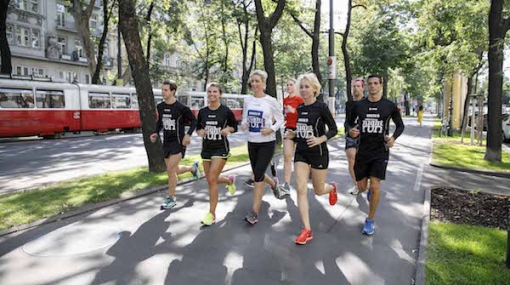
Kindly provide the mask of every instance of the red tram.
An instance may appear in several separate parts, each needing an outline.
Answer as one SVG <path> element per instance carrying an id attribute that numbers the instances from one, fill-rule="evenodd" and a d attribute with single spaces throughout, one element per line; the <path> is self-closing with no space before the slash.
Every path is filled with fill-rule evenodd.
<path id="1" fill-rule="evenodd" d="M 141 126 L 135 87 L 107 86 L 49 82 L 30 80 L 6 79 L 0 79 L 0 137 L 40 136 L 51 138 L 57 138 L 69 132 L 77 133 L 83 131 L 90 131 L 103 132 L 119 129 L 127 131 L 138 130 Z M 208 105 L 206 92 L 195 92 L 181 91 L 176 94 L 178 100 L 191 108 L 192 112 L 197 115 L 199 109 Z M 223 103 L 232 109 L 238 121 L 242 120 L 242 108 L 245 95 L 233 94 L 223 94 L 221 99 Z M 156 104 L 163 100 L 160 89 L 153 89 Z"/>

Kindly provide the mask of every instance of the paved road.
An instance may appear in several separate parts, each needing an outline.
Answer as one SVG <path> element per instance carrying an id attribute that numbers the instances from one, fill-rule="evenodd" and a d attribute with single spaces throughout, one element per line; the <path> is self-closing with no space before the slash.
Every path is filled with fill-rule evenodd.
<path id="1" fill-rule="evenodd" d="M 368 211 L 365 195 L 354 197 L 347 193 L 350 182 L 345 159 L 343 139 L 330 142 L 330 168 L 327 179 L 339 181 L 339 202 L 334 206 L 329 206 L 327 196 L 317 197 L 310 190 L 309 201 L 314 238 L 307 246 L 296 246 L 293 241 L 301 226 L 295 192 L 286 200 L 276 200 L 268 189 L 264 197 L 258 224 L 252 227 L 241 220 L 251 207 L 252 191 L 240 187 L 235 195 L 231 196 L 221 189 L 216 225 L 206 228 L 200 227 L 199 221 L 208 209 L 208 194 L 206 182 L 202 180 L 179 186 L 177 190 L 178 205 L 174 210 L 160 212 L 159 207 L 165 193 L 158 193 L 111 206 L 80 216 L 0 238 L 0 284 L 187 284 L 249 284 L 412 284 L 416 268 L 424 194 L 420 187 L 423 166 L 427 164 L 430 150 L 430 128 L 433 120 L 426 119 L 424 128 L 417 127 L 414 119 L 406 120 L 406 130 L 393 149 L 377 215 L 375 236 L 371 237 L 361 236 L 361 228 Z M 242 181 L 251 173 L 248 166 L 228 172 Z"/>
<path id="2" fill-rule="evenodd" d="M 52 183 L 76 178 L 143 166 L 147 166 L 147 158 L 141 134 L 118 134 L 112 135 L 81 137 L 57 140 L 35 140 L 0 143 L 0 194 L 36 188 Z M 228 137 L 232 147 L 246 145 L 247 133 L 239 132 Z M 201 150 L 201 138 L 192 135 L 192 141 L 187 150 L 187 156 L 199 154 Z M 344 116 L 339 116 L 336 120 L 341 125 L 344 121 Z"/>

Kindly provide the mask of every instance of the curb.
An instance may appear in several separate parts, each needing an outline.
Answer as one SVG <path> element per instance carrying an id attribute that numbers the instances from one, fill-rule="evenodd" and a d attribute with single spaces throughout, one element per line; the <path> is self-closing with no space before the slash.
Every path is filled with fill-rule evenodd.
<path id="1" fill-rule="evenodd" d="M 167 189 L 167 185 L 163 185 L 159 186 L 156 186 L 134 192 L 127 192 L 122 194 L 120 198 L 115 199 L 94 204 L 86 205 L 81 207 L 76 210 L 60 214 L 27 224 L 16 226 L 0 231 L 0 237 L 2 237 L 17 232 L 33 228 L 41 225 L 63 220 L 69 218 L 83 214 L 87 212 L 93 211 L 126 201 L 134 199 L 161 191 Z M 224 169 L 221 173 L 240 168 L 250 164 L 247 162 Z M 178 182 L 177 186 L 187 184 L 196 181 L 190 178 Z M 198 180 L 205 179 L 204 175 Z"/>
<path id="2" fill-rule="evenodd" d="M 460 171 L 463 172 L 477 174 L 482 175 L 486 175 L 498 177 L 506 178 L 510 179 L 510 173 L 500 172 L 485 170 L 480 170 L 470 169 L 452 166 L 447 166 L 434 163 L 431 160 L 428 164 L 434 167 L 450 170 Z"/>
<path id="3" fill-rule="evenodd" d="M 426 260 L 428 240 L 428 232 L 430 220 L 430 206 L 431 192 L 430 187 L 426 187 L 424 201 L 422 222 L 420 240 L 419 248 L 419 252 L 417 260 L 417 268 L 415 276 L 415 280 L 414 284 L 419 285 L 425 285 L 425 274 Z"/>

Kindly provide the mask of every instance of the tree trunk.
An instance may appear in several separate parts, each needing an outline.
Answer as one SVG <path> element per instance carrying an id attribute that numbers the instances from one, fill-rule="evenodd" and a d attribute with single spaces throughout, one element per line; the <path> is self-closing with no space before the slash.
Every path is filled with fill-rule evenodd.
<path id="1" fill-rule="evenodd" d="M 489 16 L 489 49 L 488 53 L 489 71 L 489 84 L 488 107 L 488 123 L 486 151 L 484 159 L 493 162 L 501 162 L 502 138 L 502 127 L 501 123 L 502 117 L 502 96 L 503 70 L 503 51 L 505 35 L 508 29 L 508 19 L 504 20 L 502 15 L 503 7 L 503 0 L 492 0 Z"/>
<path id="2" fill-rule="evenodd" d="M 152 34 L 152 29 L 151 22 L 152 12 L 154 8 L 155 2 L 151 2 L 147 15 L 146 20 L 146 21 L 148 25 L 148 38 L 147 45 L 146 60 L 149 65 L 150 65 L 151 52 Z"/>
<path id="3" fill-rule="evenodd" d="M 344 32 L 342 35 L 342 44 L 341 46 L 344 59 L 344 63 L 346 75 L 346 90 L 347 100 L 349 101 L 353 101 L 353 97 L 352 95 L 351 88 L 352 74 L 350 66 L 350 58 L 349 54 L 347 50 L 347 40 L 349 35 L 351 22 L 352 6 L 352 0 L 349 0 L 348 4 L 347 19 L 346 27 Z"/>
<path id="4" fill-rule="evenodd" d="M 94 45 L 90 31 L 89 19 L 90 19 L 94 6 L 95 1 L 99 0 L 91 0 L 87 6 L 86 10 L 83 10 L 81 0 L 73 0 L 73 16 L 75 20 L 75 25 L 78 32 L 83 41 L 83 45 L 87 59 L 89 67 L 89 71 L 91 75 L 95 74 L 97 62 L 96 61 L 94 49 Z"/>
<path id="5" fill-rule="evenodd" d="M 104 46 L 105 44 L 108 31 L 109 22 L 116 0 L 113 1 L 112 6 L 110 12 L 108 12 L 108 0 L 103 0 L 103 16 L 104 22 L 103 27 L 104 27 L 102 35 L 99 43 L 98 50 L 97 62 L 95 71 L 92 77 L 92 79 L 91 83 L 94 84 L 98 84 L 100 74 L 102 67 L 103 63 L 102 65 L 104 50 Z"/>
<path id="6" fill-rule="evenodd" d="M 134 0 L 119 0 L 119 24 L 125 44 L 130 66 L 131 66 L 136 88 L 142 125 L 144 143 L 147 154 L 149 167 L 149 171 L 154 172 L 161 172 L 166 170 L 166 166 L 164 162 L 160 139 L 155 143 L 150 142 L 150 136 L 156 128 L 156 110 L 152 86 L 149 75 L 149 69 L 144 56 L 139 31 L 135 9 Z"/>
<path id="7" fill-rule="evenodd" d="M 314 22 L 314 27 L 312 37 L 312 48 L 311 52 L 312 60 L 312 65 L 313 71 L 322 85 L 324 85 L 322 81 L 322 76 L 320 70 L 319 56 L 320 42 L 320 35 L 321 13 L 321 0 L 316 0 L 316 10 Z M 323 93 L 322 91 L 318 98 L 319 101 L 324 102 Z"/>
<path id="8" fill-rule="evenodd" d="M 386 69 L 384 70 L 383 79 L 383 98 L 388 98 L 388 84 L 389 78 L 388 69 Z"/>
<path id="9" fill-rule="evenodd" d="M 6 29 L 6 21 L 9 4 L 11 0 L 0 0 L 0 45 L 1 63 L 1 67 L 0 74 L 12 74 L 12 70 L 11 53 L 9 45 L 7 40 Z"/>
<path id="10" fill-rule="evenodd" d="M 461 143 L 463 143 L 464 136 L 467 125 L 469 108 L 470 97 L 472 92 L 472 85 L 473 79 L 473 75 L 468 78 L 467 85 L 467 93 L 464 104 L 464 110 L 461 123 L 462 128 L 461 131 Z M 474 128 L 473 123 L 472 123 L 472 128 L 473 126 Z M 473 121 L 474 118 L 472 118 L 472 122 Z"/>
<path id="11" fill-rule="evenodd" d="M 405 113 L 408 117 L 410 115 L 409 98 L 409 94 L 406 92 L 404 95 L 404 101 Z"/>

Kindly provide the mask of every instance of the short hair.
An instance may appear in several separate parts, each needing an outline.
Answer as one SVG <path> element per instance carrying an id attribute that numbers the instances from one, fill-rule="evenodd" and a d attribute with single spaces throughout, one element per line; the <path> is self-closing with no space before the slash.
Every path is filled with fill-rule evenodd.
<path id="1" fill-rule="evenodd" d="M 297 85 L 299 89 L 301 85 L 301 83 L 303 80 L 307 80 L 316 90 L 314 96 L 316 97 L 318 96 L 321 89 L 321 85 L 317 77 L 314 73 L 307 73 L 299 76 L 297 81 L 298 83 Z"/>
<path id="2" fill-rule="evenodd" d="M 357 78 L 351 81 L 351 87 L 354 83 L 358 82 L 361 82 L 362 87 L 364 88 L 365 83 L 364 82 L 363 78 Z"/>
<path id="3" fill-rule="evenodd" d="M 177 90 L 177 86 L 176 82 L 169 80 L 165 80 L 162 85 L 169 85 L 171 91 L 175 91 Z"/>
<path id="4" fill-rule="evenodd" d="M 219 89 L 219 93 L 222 94 L 223 94 L 222 88 L 220 84 L 221 83 L 214 82 L 212 82 L 208 84 L 206 88 L 206 92 L 209 88 L 210 87 L 217 87 Z"/>
<path id="5" fill-rule="evenodd" d="M 267 72 L 266 72 L 262 70 L 255 70 L 250 74 L 250 78 L 255 75 L 256 75 L 260 76 L 263 82 L 266 83 L 268 76 Z"/>
<path id="6" fill-rule="evenodd" d="M 379 79 L 379 83 L 381 84 L 383 83 L 382 78 L 379 74 L 371 74 L 370 76 L 369 74 L 367 81 L 371 79 L 372 78 L 377 78 Z"/>

